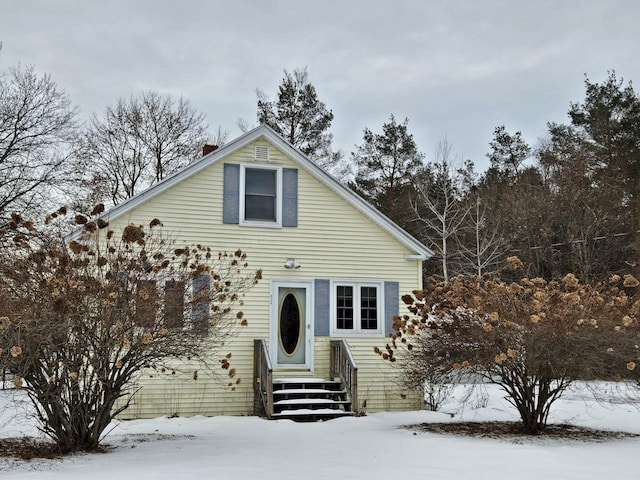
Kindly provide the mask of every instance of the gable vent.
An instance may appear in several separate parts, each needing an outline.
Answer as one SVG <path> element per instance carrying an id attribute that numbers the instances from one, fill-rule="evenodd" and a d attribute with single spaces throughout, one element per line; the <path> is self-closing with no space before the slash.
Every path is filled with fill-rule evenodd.
<path id="1" fill-rule="evenodd" d="M 255 145 L 254 150 L 254 160 L 268 162 L 269 160 L 269 147 L 264 145 Z"/>

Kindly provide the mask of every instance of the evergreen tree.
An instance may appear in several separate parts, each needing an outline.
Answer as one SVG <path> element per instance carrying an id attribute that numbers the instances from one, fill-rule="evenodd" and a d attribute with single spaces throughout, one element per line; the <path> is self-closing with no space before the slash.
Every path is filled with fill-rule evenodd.
<path id="1" fill-rule="evenodd" d="M 331 145 L 333 136 L 329 131 L 333 117 L 332 111 L 327 109 L 326 105 L 319 100 L 315 87 L 309 81 L 307 69 L 295 69 L 292 74 L 284 70 L 284 76 L 278 90 L 278 96 L 276 101 L 271 101 L 262 90 L 257 89 L 257 118 L 260 124 L 267 124 L 321 167 L 340 177 L 344 172 L 341 168 L 342 152 L 332 152 Z"/>
<path id="2" fill-rule="evenodd" d="M 486 156 L 490 159 L 491 168 L 496 170 L 505 176 L 517 179 L 521 171 L 523 162 L 530 156 L 531 149 L 527 143 L 523 140 L 521 132 L 519 131 L 512 135 L 507 132 L 505 126 L 503 125 L 495 128 L 493 140 L 489 143 L 493 151 Z"/>
<path id="3" fill-rule="evenodd" d="M 570 124 L 549 123 L 549 135 L 538 154 L 555 207 L 550 218 L 559 237 L 554 250 L 562 262 L 558 266 L 560 272 L 574 271 L 587 279 L 599 279 L 611 272 L 638 272 L 640 268 L 640 237 L 639 231 L 640 195 L 640 100 L 630 84 L 626 85 L 612 71 L 606 80 L 600 84 L 585 80 L 585 100 L 581 103 L 572 103 L 569 112 Z"/>
<path id="4" fill-rule="evenodd" d="M 628 219 L 627 228 L 629 243 L 633 250 L 633 257 L 630 262 L 635 268 L 635 272 L 640 271 L 640 98 L 635 92 L 630 81 L 625 87 L 623 80 L 617 78 L 615 72 L 610 72 L 607 79 L 600 84 L 591 82 L 586 77 L 585 82 L 586 95 L 584 102 L 572 104 L 569 113 L 573 127 L 584 136 L 595 160 L 593 166 L 593 180 L 602 188 L 620 193 L 617 197 L 618 218 Z"/>
<path id="5" fill-rule="evenodd" d="M 415 230 L 414 217 L 410 199 L 415 196 L 415 181 L 424 171 L 423 163 L 424 155 L 419 152 L 413 137 L 408 131 L 408 118 L 399 124 L 392 114 L 389 121 L 383 125 L 381 134 L 374 133 L 366 127 L 364 131 L 363 142 L 352 154 L 352 160 L 357 168 L 355 179 L 350 186 L 383 213 L 410 232 Z"/>

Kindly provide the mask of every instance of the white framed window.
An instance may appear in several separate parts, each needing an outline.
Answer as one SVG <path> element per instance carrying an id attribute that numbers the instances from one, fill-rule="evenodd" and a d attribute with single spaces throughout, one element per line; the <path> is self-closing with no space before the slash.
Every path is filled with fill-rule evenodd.
<path id="1" fill-rule="evenodd" d="M 384 322 L 383 288 L 381 281 L 369 281 L 333 280 L 331 284 L 331 298 L 330 302 L 331 314 L 331 334 L 337 336 L 360 336 L 382 335 Z"/>
<path id="2" fill-rule="evenodd" d="M 281 227 L 282 197 L 282 168 L 268 165 L 241 165 L 240 174 L 240 187 L 239 198 L 240 220 L 241 225 L 276 227 Z"/>

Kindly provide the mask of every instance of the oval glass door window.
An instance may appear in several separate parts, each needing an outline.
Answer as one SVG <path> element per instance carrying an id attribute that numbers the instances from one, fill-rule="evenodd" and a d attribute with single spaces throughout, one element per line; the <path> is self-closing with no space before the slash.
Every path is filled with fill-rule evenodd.
<path id="1" fill-rule="evenodd" d="M 298 347 L 300 338 L 301 328 L 300 324 L 301 316 L 299 303 L 296 297 L 293 293 L 287 293 L 281 303 L 279 323 L 280 339 L 283 351 L 289 356 L 294 354 Z"/>

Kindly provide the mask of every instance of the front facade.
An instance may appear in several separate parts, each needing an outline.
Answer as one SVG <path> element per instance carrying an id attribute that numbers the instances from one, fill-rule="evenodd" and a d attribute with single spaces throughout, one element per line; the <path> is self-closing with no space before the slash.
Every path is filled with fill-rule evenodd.
<path id="1" fill-rule="evenodd" d="M 373 351 L 374 347 L 384 347 L 393 315 L 400 313 L 400 295 L 422 287 L 422 261 L 432 253 L 349 190 L 316 166 L 268 127 L 261 126 L 208 155 L 140 195 L 115 208 L 106 215 L 112 227 L 123 227 L 128 223 L 147 224 L 152 218 L 160 218 L 166 228 L 186 243 L 206 245 L 217 251 L 244 251 L 251 269 L 262 269 L 263 279 L 247 294 L 243 311 L 249 324 L 220 353 L 231 352 L 236 378 L 231 386 L 223 374 L 203 371 L 201 365 L 182 364 L 171 378 L 149 374 L 141 376 L 133 405 L 124 415 L 132 417 L 149 417 L 161 415 L 245 415 L 254 413 L 254 340 L 264 340 L 275 378 L 327 378 L 330 373 L 330 341 L 345 339 L 358 368 L 357 402 L 353 410 L 368 411 L 420 409 L 422 402 L 420 392 L 406 392 L 396 383 L 397 373 Z"/>

